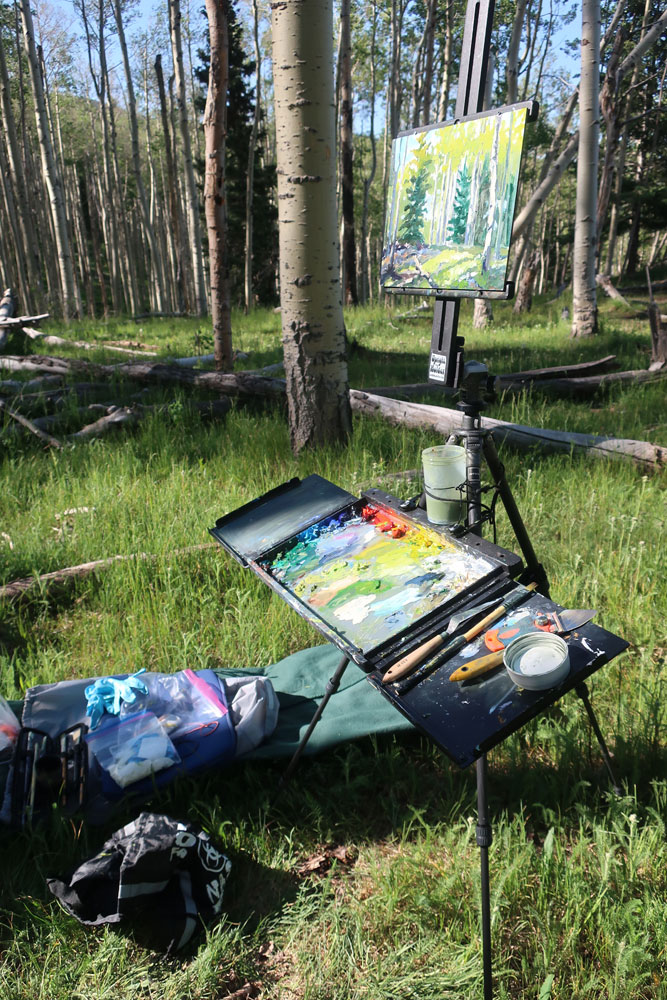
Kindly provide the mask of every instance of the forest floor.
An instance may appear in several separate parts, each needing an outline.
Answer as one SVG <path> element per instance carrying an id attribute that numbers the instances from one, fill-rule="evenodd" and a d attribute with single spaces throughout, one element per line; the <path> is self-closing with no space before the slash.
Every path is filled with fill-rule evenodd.
<path id="1" fill-rule="evenodd" d="M 175 959 L 151 952 L 118 930 L 84 928 L 67 915 L 46 889 L 45 878 L 63 874 L 99 849 L 106 836 L 134 817 L 122 810 L 102 829 L 55 817 L 49 825 L 1 837 L 0 996 L 3 1000 L 221 1000 L 226 997 L 272 1000 L 442 1000 L 482 996 L 478 850 L 475 843 L 476 790 L 474 769 L 459 770 L 416 731 L 356 741 L 304 761 L 278 800 L 273 798 L 282 762 L 249 762 L 175 784 L 152 799 L 151 809 L 200 824 L 223 846 L 233 863 L 221 920 Z M 596 622 L 628 640 L 629 650 L 595 674 L 589 687 L 624 793 L 612 795 L 581 701 L 570 695 L 489 754 L 489 791 L 494 840 L 490 850 L 492 926 L 497 997 L 519 1000 L 644 1000 L 667 997 L 667 587 L 665 583 L 666 473 L 644 474 L 630 462 L 519 454 L 501 451 L 512 489 L 557 601 L 567 608 L 597 608 Z M 59 591 L 42 590 L 20 602 L 0 603 L 0 692 L 17 700 L 34 684 L 141 669 L 170 672 L 188 667 L 261 667 L 321 641 L 308 624 L 218 547 L 178 552 L 210 540 L 207 530 L 218 517 L 292 477 L 318 473 L 354 493 L 373 485 L 409 497 L 418 484 L 393 477 L 419 466 L 421 449 L 437 442 L 430 433 L 396 428 L 374 418 L 356 417 L 350 445 L 292 456 L 284 409 L 265 401 L 234 405 L 224 423 L 203 422 L 180 392 L 150 390 L 169 406 L 129 432 L 46 452 L 39 441 L 2 432 L 0 448 L 0 583 L 105 557 L 146 553 L 155 558 L 122 562 Z M 494 305 L 496 323 L 486 331 L 472 331 L 470 302 L 461 309 L 467 357 L 484 361 L 496 374 L 617 355 L 619 369 L 646 369 L 650 355 L 649 323 L 608 300 L 601 301 L 602 333 L 588 341 L 571 341 L 562 297 L 515 318 L 509 305 Z M 667 447 L 667 409 L 664 383 L 617 386 L 582 404 L 531 393 L 500 398 L 487 414 L 521 424 L 647 440 Z M 429 312 L 401 320 L 411 305 L 401 297 L 390 308 L 370 307 L 347 312 L 351 385 L 358 388 L 425 381 L 430 340 Z M 128 341 L 157 349 L 162 359 L 209 350 L 202 320 L 49 324 L 50 332 L 92 341 Z M 249 354 L 236 368 L 258 368 L 281 360 L 279 316 L 268 310 L 234 317 L 234 347 Z M 101 349 L 65 352 L 91 360 L 120 361 Z M 510 526 L 500 514 L 498 543 L 515 548 Z M 138 390 L 117 385 L 114 399 Z"/>

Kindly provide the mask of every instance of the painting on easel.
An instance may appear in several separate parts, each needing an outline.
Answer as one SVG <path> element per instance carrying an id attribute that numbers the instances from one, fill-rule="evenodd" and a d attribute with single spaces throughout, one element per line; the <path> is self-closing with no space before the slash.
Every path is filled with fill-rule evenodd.
<path id="1" fill-rule="evenodd" d="M 469 293 L 504 290 L 524 135 L 530 105 L 523 104 L 447 124 L 418 129 L 398 136 L 392 144 L 392 162 L 381 277 L 384 290 L 434 294 L 459 290 Z"/>

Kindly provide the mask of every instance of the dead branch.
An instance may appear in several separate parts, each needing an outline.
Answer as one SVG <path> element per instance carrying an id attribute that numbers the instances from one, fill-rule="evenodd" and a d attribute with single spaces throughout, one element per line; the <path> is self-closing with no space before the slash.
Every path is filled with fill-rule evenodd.
<path id="1" fill-rule="evenodd" d="M 119 562 L 142 560 L 154 561 L 158 558 L 155 554 L 136 553 L 128 555 L 118 555 L 39 575 L 18 579 L 0 587 L 0 601 L 13 601 L 35 590 L 45 590 L 51 586 L 68 583 L 108 568 Z M 178 556 L 217 547 L 217 543 L 210 542 L 175 550 L 169 555 Z"/>
<path id="2" fill-rule="evenodd" d="M 523 380 L 511 381 L 499 380 L 498 390 L 507 393 L 515 393 L 525 391 L 529 388 L 533 390 L 552 395 L 577 399 L 587 399 L 592 397 L 599 391 L 615 384 L 644 384 L 664 377 L 663 373 L 643 369 L 638 370 L 604 374 L 577 378 L 558 378 L 546 380 Z"/>
<path id="3" fill-rule="evenodd" d="M 36 426 L 32 421 L 8 407 L 1 399 L 0 401 L 0 412 L 6 413 L 11 419 L 15 421 L 50 447 L 54 447 L 58 449 L 62 448 L 61 442 Z"/>
<path id="4" fill-rule="evenodd" d="M 123 406 L 113 403 L 93 403 L 72 411 L 34 417 L 30 424 L 44 433 L 61 425 L 69 423 L 76 417 L 82 420 L 89 419 L 95 413 L 102 414 L 98 419 L 67 435 L 64 440 L 73 442 L 93 439 L 119 428 L 131 428 L 151 414 L 164 414 L 169 412 L 171 404 L 161 404 L 153 406 L 145 406 L 138 403 Z M 184 410 L 198 413 L 202 419 L 222 419 L 228 412 L 231 406 L 230 400 L 225 398 L 206 401 L 188 401 Z"/>
<path id="5" fill-rule="evenodd" d="M 135 426 L 145 415 L 139 408 L 122 406 L 112 406 L 109 412 L 92 423 L 69 435 L 67 440 L 76 441 L 88 440 L 102 436 L 103 434 L 120 426 Z"/>
<path id="6" fill-rule="evenodd" d="M 48 412 L 59 408 L 75 399 L 82 400 L 99 393 L 109 394 L 109 384 L 103 382 L 87 383 L 83 382 L 69 385 L 62 385 L 56 388 L 43 391 L 23 393 L 19 391 L 11 395 L 10 399 L 12 407 L 19 408 L 24 415 L 32 416 L 41 416 Z M 21 386 L 29 383 L 16 383 Z"/>
<path id="7" fill-rule="evenodd" d="M 483 417 L 483 426 L 497 429 L 498 440 L 505 441 L 520 449 L 583 454 L 611 458 L 629 458 L 649 470 L 664 465 L 667 450 L 651 443 L 561 432 L 525 427 Z M 74 366 L 70 370 L 95 372 L 98 377 L 116 373 L 149 384 L 176 384 L 215 391 L 227 395 L 260 395 L 281 399 L 285 392 L 285 380 L 258 377 L 247 373 L 194 372 L 156 363 L 128 363 L 112 366 L 95 366 L 79 360 L 65 363 Z M 461 412 L 439 407 L 397 401 L 357 390 L 350 390 L 351 407 L 358 412 L 384 417 L 393 422 L 418 427 L 431 427 L 447 435 L 461 428 Z M 40 358 L 46 370 L 52 370 L 63 363 L 62 359 Z M 0 367 L 6 359 L 16 363 L 19 359 L 0 358 Z M 29 361 L 39 370 L 35 356 Z"/>
<path id="8" fill-rule="evenodd" d="M 36 392 L 56 386 L 62 386 L 64 381 L 63 376 L 59 375 L 44 375 L 26 381 L 14 380 L 8 380 L 0 381 L 0 395 L 12 396 L 18 394 Z"/>
<path id="9" fill-rule="evenodd" d="M 110 431 L 122 427 L 130 427 L 134 426 L 151 414 L 169 412 L 169 404 L 149 407 L 136 404 L 132 406 L 111 406 L 107 408 L 107 413 L 94 422 L 69 435 L 67 439 L 73 442 L 97 438 Z M 203 402 L 195 402 L 188 404 L 188 409 L 198 411 L 202 417 L 223 417 L 229 410 L 230 404 L 228 399 Z"/>
<path id="10" fill-rule="evenodd" d="M 48 346 L 62 346 L 73 347 L 88 350 L 102 349 L 113 352 L 131 355 L 149 356 L 156 357 L 158 352 L 138 349 L 132 349 L 114 345 L 106 342 L 92 342 L 69 340 L 54 334 L 46 334 L 24 324 L 21 330 L 32 340 L 40 340 Z"/>
<path id="11" fill-rule="evenodd" d="M 596 283 L 601 287 L 608 297 L 621 302 L 629 308 L 633 308 L 626 298 L 618 291 L 612 283 L 609 275 L 597 274 L 596 277 Z"/>
<path id="12" fill-rule="evenodd" d="M 159 385 L 179 385 L 184 387 L 209 390 L 228 395 L 264 395 L 282 397 L 285 391 L 285 380 L 260 377 L 250 372 L 225 373 L 212 371 L 198 372 L 172 365 L 155 362 L 130 362 L 113 365 L 101 365 L 82 360 L 40 355 L 27 356 L 0 356 L 0 367 L 13 371 L 30 371 L 62 375 L 77 374 L 89 375 L 97 379 L 114 376 L 121 376 L 144 384 Z"/>

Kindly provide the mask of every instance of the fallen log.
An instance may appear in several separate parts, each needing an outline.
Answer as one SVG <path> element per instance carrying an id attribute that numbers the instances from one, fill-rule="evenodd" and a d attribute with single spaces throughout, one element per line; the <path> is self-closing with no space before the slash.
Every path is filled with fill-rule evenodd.
<path id="1" fill-rule="evenodd" d="M 67 436 L 67 440 L 74 442 L 88 440 L 101 437 L 105 433 L 120 427 L 133 427 L 148 416 L 152 414 L 169 412 L 169 404 L 150 407 L 138 405 L 129 406 L 115 406 L 109 407 L 108 412 L 96 421 Z M 188 409 L 197 411 L 204 417 L 224 417 L 229 410 L 231 405 L 228 399 L 203 402 L 195 402 L 188 405 Z"/>
<path id="2" fill-rule="evenodd" d="M 524 379 L 536 380 L 541 379 L 577 377 L 585 374 L 592 375 L 605 371 L 612 367 L 616 359 L 616 355 L 609 355 L 597 360 L 530 370 L 502 374 L 496 377 L 502 381 L 510 381 Z"/>
<path id="3" fill-rule="evenodd" d="M 64 377 L 60 375 L 47 375 L 43 376 L 39 376 L 33 379 L 23 381 L 19 380 L 4 380 L 0 381 L 0 396 L 13 396 L 18 394 L 36 392 L 58 386 L 62 386 L 64 382 Z"/>
<path id="4" fill-rule="evenodd" d="M 61 386 L 43 391 L 23 393 L 18 391 L 6 399 L 15 408 L 27 416 L 41 416 L 71 403 L 74 399 L 82 401 L 91 396 L 103 393 L 109 395 L 109 382 L 100 382 L 88 383 L 84 382 Z"/>
<path id="5" fill-rule="evenodd" d="M 79 359 L 70 359 L 40 355 L 27 356 L 0 356 L 0 367 L 13 371 L 30 371 L 62 375 L 85 374 L 97 379 L 118 376 L 134 380 L 143 384 L 158 385 L 179 385 L 184 387 L 209 390 L 232 396 L 243 395 L 265 395 L 279 397 L 285 394 L 285 380 L 259 376 L 249 372 L 226 373 L 211 371 L 193 371 L 187 368 L 156 362 L 130 362 L 113 365 L 102 365 Z"/>
<path id="6" fill-rule="evenodd" d="M 567 397 L 575 399 L 587 399 L 593 397 L 598 391 L 616 384 L 642 384 L 658 380 L 667 373 L 643 369 L 638 370 L 603 374 L 578 378 L 559 378 L 547 380 L 522 380 L 514 382 L 501 381 L 497 391 L 512 393 L 522 392 L 529 389 L 561 397 Z"/>
<path id="7" fill-rule="evenodd" d="M 648 472 L 667 464 L 667 449 L 647 442 L 536 428 L 511 423 L 487 417 L 481 417 L 482 427 L 493 431 L 496 443 L 506 443 L 522 451 L 539 451 L 543 453 L 570 453 L 598 458 L 629 459 Z M 351 389 L 350 394 L 352 410 L 370 416 L 380 416 L 392 423 L 415 428 L 429 428 L 445 436 L 459 431 L 463 425 L 463 415 L 460 411 L 442 407 L 394 400 Z"/>
<path id="8" fill-rule="evenodd" d="M 638 293 L 645 294 L 646 290 L 646 285 L 631 285 L 629 286 L 625 286 L 624 291 L 627 293 Z M 652 286 L 654 291 L 667 291 L 667 279 L 657 281 L 653 281 Z"/>
<path id="9" fill-rule="evenodd" d="M 630 459 L 648 470 L 664 465 L 667 449 L 645 442 L 560 432 L 511 424 L 490 418 L 483 418 L 483 426 L 497 429 L 496 438 L 524 450 L 538 449 L 548 453 L 554 452 L 584 454 L 600 457 Z M 215 391 L 227 395 L 259 394 L 273 398 L 285 396 L 285 380 L 258 377 L 244 373 L 193 372 L 156 363 L 129 363 L 112 366 L 96 366 L 77 360 L 64 363 L 76 366 L 69 370 L 95 371 L 98 376 L 118 374 L 150 384 L 176 384 Z M 432 427 L 440 433 L 448 434 L 460 429 L 462 417 L 460 411 L 434 406 L 397 401 L 358 390 L 349 390 L 353 410 L 415 427 Z M 41 359 L 46 369 L 54 369 L 63 360 L 46 357 Z M 18 360 L 0 357 L 0 366 L 7 360 Z M 34 364 L 36 356 L 29 360 Z"/>
<path id="10" fill-rule="evenodd" d="M 204 354 L 187 357 L 173 358 L 168 359 L 168 363 L 191 368 L 195 367 L 199 364 L 209 364 L 215 362 L 215 355 L 212 353 Z M 249 356 L 247 353 L 233 350 L 232 357 L 234 362 L 238 360 L 246 360 Z"/>
<path id="11" fill-rule="evenodd" d="M 63 346 L 90 350 L 103 349 L 112 352 L 133 355 L 156 357 L 158 352 L 121 347 L 104 342 L 92 342 L 71 340 L 52 334 L 46 334 L 26 325 L 22 325 L 21 330 L 31 340 L 40 340 L 48 346 Z"/>
<path id="12" fill-rule="evenodd" d="M 602 289 L 608 297 L 621 302 L 629 308 L 633 308 L 628 301 L 614 286 L 609 275 L 601 274 L 596 274 L 596 282 Z"/>
<path id="13" fill-rule="evenodd" d="M 73 442 L 97 438 L 120 427 L 132 427 L 151 414 L 163 414 L 169 412 L 169 404 L 161 404 L 154 406 L 145 406 L 138 403 L 123 406 L 111 403 L 95 403 L 70 411 L 35 417 L 30 421 L 32 428 L 45 433 L 67 424 L 71 425 L 73 418 L 88 419 L 95 413 L 102 414 L 97 420 L 82 427 L 77 431 L 65 435 L 63 440 Z M 227 397 L 220 399 L 205 401 L 189 401 L 186 405 L 186 410 L 198 412 L 202 419 L 222 419 L 229 411 L 231 404 Z"/>
<path id="14" fill-rule="evenodd" d="M 66 376 L 77 369 L 72 366 L 77 363 L 75 359 L 68 359 L 41 355 L 23 356 L 0 356 L 0 369 L 11 371 L 36 372 L 46 375 L 55 375 Z M 78 362 L 85 366 L 86 362 Z"/>
<path id="15" fill-rule="evenodd" d="M 10 602 L 18 599 L 35 590 L 43 591 L 55 585 L 67 584 L 102 570 L 109 568 L 117 563 L 138 560 L 154 561 L 158 558 L 155 554 L 135 553 L 127 555 L 118 555 L 85 563 L 51 572 L 27 577 L 15 580 L 7 584 L 0 586 L 0 601 Z M 218 547 L 216 542 L 195 545 L 173 551 L 169 556 L 179 556 Z"/>
<path id="16" fill-rule="evenodd" d="M 515 383 L 549 380 L 557 378 L 576 378 L 580 375 L 587 374 L 591 375 L 603 372 L 613 365 L 617 355 L 611 355 L 595 361 L 528 370 L 495 376 L 495 383 L 497 391 Z M 393 396 L 414 396 L 427 392 L 442 391 L 446 394 L 452 394 L 447 389 L 443 390 L 435 383 L 426 382 L 383 387 L 372 387 L 371 391 L 376 395 Z"/>

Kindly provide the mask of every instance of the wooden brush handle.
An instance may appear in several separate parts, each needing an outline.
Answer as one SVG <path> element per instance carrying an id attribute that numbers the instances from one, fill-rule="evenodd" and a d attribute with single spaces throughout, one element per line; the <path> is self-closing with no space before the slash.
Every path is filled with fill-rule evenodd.
<path id="1" fill-rule="evenodd" d="M 471 661 L 457 668 L 449 677 L 449 681 L 462 681 L 474 678 L 495 668 L 503 663 L 504 650 L 489 654 Z"/>
<path id="2" fill-rule="evenodd" d="M 446 642 L 443 633 L 435 636 L 395 663 L 382 677 L 383 684 L 399 680 L 430 655 L 436 652 Z M 483 631 L 486 627 L 504 614 L 508 606 L 512 607 L 524 597 L 523 592 L 515 594 L 512 598 L 492 611 L 460 637 L 447 644 L 447 650 L 451 656 Z M 529 591 L 534 590 L 537 584 L 531 582 L 524 590 Z M 447 658 L 443 652 L 443 661 Z"/>
<path id="3" fill-rule="evenodd" d="M 431 654 L 436 652 L 443 644 L 444 641 L 442 635 L 436 635 L 421 646 L 411 652 L 395 663 L 384 675 L 382 679 L 382 683 L 389 683 L 400 679 L 411 671 L 414 667 L 420 663 Z"/>
<path id="4" fill-rule="evenodd" d="M 476 637 L 485 630 L 486 626 L 494 622 L 503 615 L 506 611 L 517 603 L 516 600 L 508 600 L 506 603 L 494 609 L 479 622 L 473 626 L 464 634 L 464 638 L 467 642 Z M 530 582 L 525 589 L 530 592 L 535 589 L 537 585 L 535 582 Z"/>

